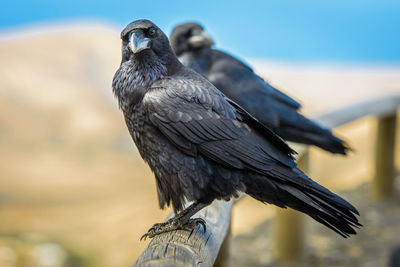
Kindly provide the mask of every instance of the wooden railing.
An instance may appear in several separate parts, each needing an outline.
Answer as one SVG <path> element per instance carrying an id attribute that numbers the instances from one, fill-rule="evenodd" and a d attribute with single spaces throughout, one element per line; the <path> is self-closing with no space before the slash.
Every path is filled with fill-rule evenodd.
<path id="1" fill-rule="evenodd" d="M 228 266 L 229 256 L 229 244 L 231 237 L 230 226 L 233 201 L 215 201 L 194 216 L 205 219 L 208 227 L 205 233 L 199 228 L 192 232 L 182 231 L 174 231 L 157 236 L 152 239 L 148 246 L 134 264 L 136 266 Z M 373 116 L 377 118 L 378 123 L 375 147 L 375 175 L 372 185 L 373 196 L 378 200 L 390 199 L 393 194 L 395 128 L 397 110 L 400 105 L 400 96 L 391 95 L 341 108 L 314 118 L 314 120 L 327 127 L 334 128 L 366 116 Z M 282 262 L 299 261 L 303 258 L 303 223 L 303 215 L 291 209 L 279 209 L 276 215 L 274 231 L 275 256 L 277 260 Z M 298 153 L 298 167 L 306 173 L 310 164 L 308 147 L 296 145 L 296 149 Z"/>

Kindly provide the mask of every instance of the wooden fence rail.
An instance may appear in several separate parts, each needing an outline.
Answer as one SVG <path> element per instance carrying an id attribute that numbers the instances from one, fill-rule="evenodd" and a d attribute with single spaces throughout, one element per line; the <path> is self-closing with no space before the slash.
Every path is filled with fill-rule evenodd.
<path id="1" fill-rule="evenodd" d="M 199 228 L 192 232 L 182 231 L 174 231 L 157 236 L 152 239 L 148 246 L 134 264 L 134 266 L 214 266 L 227 266 L 229 248 L 231 216 L 233 201 L 214 201 L 210 206 L 199 212 L 196 216 L 204 219 L 208 225 L 206 234 Z M 377 136 L 375 147 L 375 175 L 373 183 L 373 196 L 380 201 L 391 197 L 393 193 L 395 128 L 397 110 L 400 105 L 400 95 L 389 95 L 380 98 L 355 104 L 329 112 L 314 118 L 314 120 L 329 128 L 334 128 L 366 116 L 375 116 L 378 120 Z M 303 219 L 301 214 L 289 209 L 279 209 L 276 216 L 274 233 L 275 255 L 280 262 L 300 261 L 303 256 Z M 299 168 L 307 172 L 309 164 L 308 150 L 306 146 L 296 145 L 295 149 L 299 152 L 298 159 Z"/>

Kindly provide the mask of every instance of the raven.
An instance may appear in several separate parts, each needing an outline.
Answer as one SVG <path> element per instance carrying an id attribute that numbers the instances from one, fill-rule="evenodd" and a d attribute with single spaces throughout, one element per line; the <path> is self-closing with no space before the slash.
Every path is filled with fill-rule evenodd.
<path id="1" fill-rule="evenodd" d="M 176 216 L 166 222 L 154 225 L 143 237 L 153 237 L 158 234 L 177 229 L 192 229 L 198 225 L 203 225 L 205 231 L 205 222 L 201 219 L 190 219 L 196 212 L 208 205 L 215 199 L 229 199 L 237 196 L 240 190 L 260 201 L 273 204 L 283 208 L 288 206 L 305 213 L 345 237 L 356 233 L 353 227 L 360 226 L 355 214 L 360 214 L 351 204 L 310 179 L 297 168 L 293 157 L 294 151 L 277 135 L 258 121 L 242 108 L 224 95 L 204 77 L 181 64 L 169 44 L 168 38 L 155 24 L 148 20 L 137 20 L 126 26 L 121 33 L 122 45 L 122 61 L 113 79 L 113 91 L 123 112 L 128 129 L 142 157 L 149 165 L 155 176 L 160 208 L 172 204 Z M 189 207 L 184 208 L 185 201 L 194 202 Z"/>
<path id="2" fill-rule="evenodd" d="M 202 26 L 196 23 L 185 23 L 174 28 L 170 37 L 170 42 L 174 51 L 184 65 L 193 69 L 203 75 L 228 97 L 240 105 L 261 122 L 269 127 L 285 140 L 317 146 L 332 153 L 346 154 L 349 147 L 344 141 L 334 136 L 331 131 L 306 118 L 298 112 L 301 106 L 298 102 L 276 89 L 253 72 L 252 68 L 230 55 L 221 51 L 212 48 L 214 42 L 211 38 L 204 30 Z"/>

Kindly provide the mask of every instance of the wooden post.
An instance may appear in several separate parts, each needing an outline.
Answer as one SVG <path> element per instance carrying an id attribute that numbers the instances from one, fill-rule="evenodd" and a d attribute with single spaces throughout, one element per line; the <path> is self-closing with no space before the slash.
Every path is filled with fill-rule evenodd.
<path id="1" fill-rule="evenodd" d="M 297 262 L 302 260 L 304 253 L 304 215 L 299 212 L 289 208 L 285 209 L 277 208 L 277 211 L 274 223 L 274 236 L 275 256 L 277 260 L 282 263 Z M 309 159 L 309 149 L 303 149 L 298 160 L 298 167 L 304 172 L 308 171 Z"/>
<path id="2" fill-rule="evenodd" d="M 215 200 L 211 205 L 203 209 L 194 215 L 195 218 L 203 218 L 206 222 L 207 230 L 205 233 L 200 226 L 191 232 L 182 230 L 173 231 L 158 235 L 152 238 L 147 248 L 136 261 L 133 266 L 147 267 L 154 266 L 177 266 L 181 267 L 192 266 L 213 266 L 221 246 L 228 232 L 231 221 L 231 214 L 233 201 Z"/>
<path id="3" fill-rule="evenodd" d="M 220 249 L 216 260 L 213 266 L 216 267 L 229 267 L 230 265 L 229 259 L 230 257 L 230 247 L 232 236 L 232 229 L 231 231 L 232 224 L 230 224 L 228 231 L 222 244 Z"/>
<path id="4" fill-rule="evenodd" d="M 304 240 L 303 231 L 304 225 L 303 219 L 304 219 L 302 214 L 292 209 L 288 208 L 289 209 L 278 209 L 275 220 L 275 256 L 278 262 L 285 263 L 298 262 L 302 260 L 303 256 L 303 250 Z"/>
<path id="5" fill-rule="evenodd" d="M 372 187 L 373 196 L 378 200 L 384 200 L 388 199 L 392 197 L 394 192 L 393 187 L 395 172 L 394 160 L 395 144 L 395 133 L 396 115 L 396 111 L 393 114 L 378 118 L 377 130 L 375 146 L 375 176 L 373 180 Z"/>

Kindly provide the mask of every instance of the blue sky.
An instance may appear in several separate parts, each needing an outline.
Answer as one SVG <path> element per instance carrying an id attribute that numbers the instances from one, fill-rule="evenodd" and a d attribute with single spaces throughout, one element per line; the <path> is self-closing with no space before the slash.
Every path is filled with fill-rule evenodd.
<path id="1" fill-rule="evenodd" d="M 39 0 L 34 1 L 16 0 L 3 2 L 0 11 L 0 30 L 7 30 L 19 28 L 32 24 L 42 23 L 84 21 L 92 20 L 109 22 L 121 28 L 133 20 L 140 18 L 147 18 L 152 20 L 168 34 L 174 25 L 188 21 L 197 21 L 202 23 L 215 39 L 218 47 L 231 52 L 241 57 L 262 58 L 287 61 L 315 61 L 342 62 L 400 64 L 400 0 L 309 0 L 219 1 L 215 0 L 189 1 L 154 1 L 143 0 L 117 1 Z"/>

